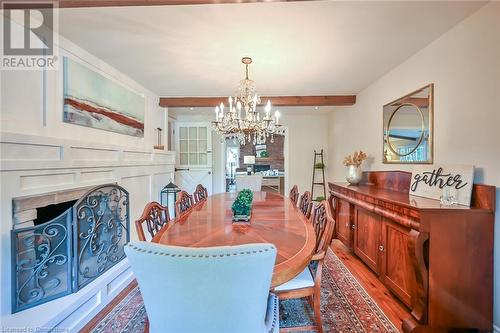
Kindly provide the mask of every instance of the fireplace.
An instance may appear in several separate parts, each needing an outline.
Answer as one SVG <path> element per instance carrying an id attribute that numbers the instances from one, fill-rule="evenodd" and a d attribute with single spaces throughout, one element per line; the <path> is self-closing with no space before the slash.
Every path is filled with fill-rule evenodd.
<path id="1" fill-rule="evenodd" d="M 54 193 L 33 197 L 13 199 L 13 218 L 17 223 L 11 233 L 12 255 L 12 313 L 18 312 L 66 295 L 76 292 L 93 281 L 120 261 L 125 258 L 123 247 L 130 240 L 129 227 L 129 194 L 125 189 L 115 184 L 106 184 L 89 189 L 68 191 L 64 193 Z"/>

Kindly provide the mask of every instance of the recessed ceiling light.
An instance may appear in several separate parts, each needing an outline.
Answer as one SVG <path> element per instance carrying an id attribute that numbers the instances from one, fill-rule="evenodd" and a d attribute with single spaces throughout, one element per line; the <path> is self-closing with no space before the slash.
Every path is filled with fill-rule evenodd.
<path id="1" fill-rule="evenodd" d="M 191 110 L 194 110 L 194 108 L 192 107 L 188 108 Z"/>
<path id="2" fill-rule="evenodd" d="M 320 108 L 317 106 L 315 106 L 314 109 L 317 110 Z"/>

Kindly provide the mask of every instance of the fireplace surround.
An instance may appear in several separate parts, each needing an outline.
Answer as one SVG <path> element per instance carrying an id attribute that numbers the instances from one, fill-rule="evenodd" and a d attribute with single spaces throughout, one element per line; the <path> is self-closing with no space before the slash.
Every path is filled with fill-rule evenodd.
<path id="1" fill-rule="evenodd" d="M 36 208 L 78 200 L 94 187 L 104 184 L 118 184 L 129 192 L 130 220 L 140 216 L 145 205 L 151 201 L 158 201 L 163 184 L 174 178 L 175 153 L 131 146 L 127 147 L 103 143 L 91 143 L 86 141 L 44 137 L 11 133 L 1 133 L 0 144 L 0 181 L 2 185 L 0 195 L 0 262 L 2 273 L 0 277 L 0 321 L 2 327 L 10 329 L 51 330 L 58 331 L 77 332 L 118 295 L 133 279 L 133 273 L 126 258 L 115 264 L 92 282 L 74 292 L 30 308 L 15 312 L 12 303 L 13 285 L 11 232 L 15 230 L 40 225 L 44 214 Z M 130 239 L 137 239 L 135 228 L 130 228 Z"/>
<path id="2" fill-rule="evenodd" d="M 123 247 L 130 239 L 129 227 L 130 223 L 129 204 L 129 194 L 124 188 L 115 184 L 105 184 L 90 189 L 77 200 L 58 202 L 57 198 L 72 198 L 83 190 L 70 191 L 70 193 L 57 193 L 27 198 L 14 199 L 13 206 L 14 210 L 13 214 L 24 227 L 11 230 L 12 286 L 12 313 L 18 312 L 78 291 L 125 258 Z M 36 212 L 44 211 L 44 215 L 51 216 L 50 211 L 55 211 L 70 206 L 56 217 L 41 223 L 34 223 L 41 218 Z M 19 221 L 19 216 L 32 216 L 32 221 Z M 33 207 L 41 203 L 49 204 L 42 207 Z"/>

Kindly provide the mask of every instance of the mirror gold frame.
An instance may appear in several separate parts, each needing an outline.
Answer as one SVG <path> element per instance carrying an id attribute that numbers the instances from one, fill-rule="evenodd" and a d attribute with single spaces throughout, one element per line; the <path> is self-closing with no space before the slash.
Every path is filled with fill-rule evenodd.
<path id="1" fill-rule="evenodd" d="M 434 90 L 433 84 L 429 84 L 404 96 L 384 105 L 383 108 L 383 144 L 382 159 L 385 164 L 433 164 L 433 138 Z M 410 124 L 415 129 L 420 129 L 420 137 L 410 138 L 417 143 L 412 147 L 407 147 L 407 151 L 403 153 L 399 152 L 390 140 L 390 128 L 395 116 L 400 109 L 402 112 L 404 107 L 414 109 L 421 124 Z M 418 97 L 427 90 L 426 97 Z M 417 152 L 418 147 L 423 147 L 421 151 Z M 425 151 L 425 156 L 421 153 Z"/>

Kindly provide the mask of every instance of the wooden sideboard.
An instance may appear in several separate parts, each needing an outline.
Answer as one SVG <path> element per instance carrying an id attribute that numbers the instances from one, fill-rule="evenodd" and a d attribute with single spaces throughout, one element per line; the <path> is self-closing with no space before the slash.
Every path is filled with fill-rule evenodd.
<path id="1" fill-rule="evenodd" d="M 336 237 L 352 250 L 411 311 L 411 316 L 402 323 L 403 331 L 409 332 L 420 326 L 427 325 L 439 327 L 475 328 L 492 330 L 493 304 L 493 246 L 495 199 L 495 186 L 474 184 L 471 207 L 459 206 L 442 206 L 439 200 L 409 196 L 411 173 L 399 171 L 364 172 L 361 184 L 353 186 L 346 183 L 329 183 L 329 198 L 336 221 Z"/>

